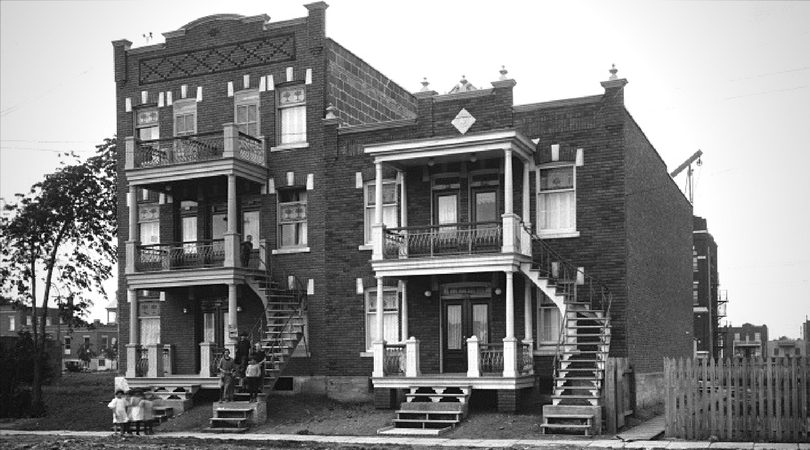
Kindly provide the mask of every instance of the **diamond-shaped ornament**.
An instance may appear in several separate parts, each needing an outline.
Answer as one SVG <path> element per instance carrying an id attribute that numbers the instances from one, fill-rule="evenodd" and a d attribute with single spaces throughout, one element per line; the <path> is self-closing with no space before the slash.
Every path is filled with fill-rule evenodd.
<path id="1" fill-rule="evenodd" d="M 475 122 L 476 120 L 466 109 L 462 108 L 456 116 L 451 123 L 461 134 L 465 134 L 469 129 Z"/>

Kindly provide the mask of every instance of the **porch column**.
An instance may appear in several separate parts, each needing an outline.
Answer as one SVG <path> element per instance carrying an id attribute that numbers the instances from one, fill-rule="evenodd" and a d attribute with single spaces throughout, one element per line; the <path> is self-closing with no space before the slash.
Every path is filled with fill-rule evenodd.
<path id="1" fill-rule="evenodd" d="M 408 310 L 407 281 L 403 280 L 398 281 L 399 286 L 399 290 L 402 296 L 401 309 L 401 320 L 402 324 L 401 329 L 401 341 L 407 341 L 409 336 L 408 323 Z"/>
<path id="2" fill-rule="evenodd" d="M 513 189 L 513 176 L 512 153 L 512 149 L 505 149 L 505 168 L 504 166 L 505 174 L 504 201 L 504 210 L 505 214 L 514 214 L 513 201 L 514 194 Z"/>
<path id="3" fill-rule="evenodd" d="M 480 377 L 480 360 L 479 356 L 480 352 L 480 342 L 477 336 L 474 335 L 466 340 L 467 346 L 467 356 L 468 366 L 467 377 L 473 378 L 476 377 Z"/>
<path id="4" fill-rule="evenodd" d="M 373 348 L 374 364 L 373 377 L 384 377 L 384 361 L 385 353 L 384 349 L 385 343 L 384 337 L 383 308 L 383 303 L 384 277 L 377 277 L 376 320 L 376 338 L 372 344 Z M 378 187 L 381 183 L 381 179 L 378 175 L 377 181 Z M 378 203 L 377 211 L 382 211 L 379 207 L 380 203 Z M 378 188 L 378 194 L 381 192 Z"/>
<path id="5" fill-rule="evenodd" d="M 135 273 L 135 265 L 137 248 L 140 240 L 138 222 L 137 187 L 130 185 L 128 194 L 129 210 L 129 238 L 126 243 L 126 260 L 125 273 L 130 274 Z"/>
<path id="6" fill-rule="evenodd" d="M 138 303 L 135 290 L 131 289 L 127 289 L 127 299 L 130 304 L 129 337 L 129 342 L 126 346 L 127 363 L 126 374 L 127 377 L 136 377 L 136 368 L 139 357 L 138 350 L 140 346 L 139 341 Z"/>
<path id="7" fill-rule="evenodd" d="M 237 200 L 236 177 L 232 174 L 228 176 L 227 201 L 227 228 L 224 236 L 224 246 L 225 256 L 224 267 L 236 267 L 239 260 L 239 236 L 237 232 Z"/>
<path id="8" fill-rule="evenodd" d="M 373 254 L 372 259 L 376 260 L 383 259 L 383 191 L 383 171 L 381 162 L 375 162 L 375 210 L 374 221 L 372 225 Z"/>
<path id="9" fill-rule="evenodd" d="M 523 162 L 523 179 L 522 208 L 521 217 L 522 215 L 522 220 L 528 229 L 531 229 L 530 210 L 530 190 L 529 179 L 530 175 L 529 164 L 529 160 Z"/>
<path id="10" fill-rule="evenodd" d="M 505 149 L 505 165 L 504 169 L 505 173 L 504 194 L 504 213 L 502 216 L 502 236 L 503 242 L 501 251 L 504 253 L 513 253 L 519 250 L 516 244 L 518 236 L 517 232 L 518 226 L 518 218 L 514 213 L 513 201 L 514 199 L 513 174 L 512 153 L 512 149 Z"/>
<path id="11" fill-rule="evenodd" d="M 510 271 L 506 271 L 506 284 L 505 288 L 506 296 L 506 335 L 503 340 L 504 344 L 504 366 L 503 377 L 515 377 L 517 372 L 516 370 L 517 364 L 517 341 L 514 334 L 514 286 L 513 281 L 514 273 Z"/>
<path id="12" fill-rule="evenodd" d="M 408 227 L 407 195 L 406 179 L 404 171 L 397 171 L 397 180 L 399 184 L 400 188 L 400 227 Z"/>
<path id="13" fill-rule="evenodd" d="M 532 296 L 531 297 L 532 287 L 529 280 L 524 278 L 525 285 L 524 298 L 524 336 L 523 343 L 528 344 L 529 350 L 533 350 L 533 321 Z"/>
<path id="14" fill-rule="evenodd" d="M 237 288 L 236 284 L 228 284 L 228 311 L 227 336 L 225 344 L 226 348 L 230 349 L 232 355 L 235 355 L 235 344 L 238 339 L 237 305 Z"/>

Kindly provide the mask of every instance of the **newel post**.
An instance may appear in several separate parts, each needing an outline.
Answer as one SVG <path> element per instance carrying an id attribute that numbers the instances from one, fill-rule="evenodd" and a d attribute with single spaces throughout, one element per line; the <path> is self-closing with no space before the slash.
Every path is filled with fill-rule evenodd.
<path id="1" fill-rule="evenodd" d="M 385 347 L 385 340 L 379 340 L 372 343 L 373 361 L 373 371 L 372 376 L 375 377 L 380 377 L 380 378 L 385 376 L 384 369 Z"/>
<path id="2" fill-rule="evenodd" d="M 199 344 L 200 348 L 200 377 L 212 377 L 216 375 L 212 373 L 211 367 L 212 357 L 212 350 L 215 344 L 212 342 L 202 342 Z"/>
<path id="3" fill-rule="evenodd" d="M 157 343 L 146 344 L 149 364 L 148 364 L 147 376 L 151 378 L 156 377 L 164 377 L 163 364 L 163 344 Z"/>

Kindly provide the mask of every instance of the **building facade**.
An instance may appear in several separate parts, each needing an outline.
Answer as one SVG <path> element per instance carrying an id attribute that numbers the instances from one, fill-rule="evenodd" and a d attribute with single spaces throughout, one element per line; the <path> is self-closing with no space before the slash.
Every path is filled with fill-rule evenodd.
<path id="1" fill-rule="evenodd" d="M 724 347 L 723 352 L 726 358 L 733 357 L 768 357 L 768 330 L 767 325 L 755 325 L 746 323 L 739 327 L 727 326 L 724 327 Z"/>
<path id="2" fill-rule="evenodd" d="M 768 341 L 767 357 L 796 357 L 807 356 L 806 350 L 807 342 L 802 339 L 789 339 L 782 337 L 783 338 Z"/>
<path id="3" fill-rule="evenodd" d="M 708 230 L 707 220 L 694 215 L 693 230 L 693 280 L 692 293 L 694 320 L 695 358 L 722 358 L 723 338 L 723 331 L 720 326 L 720 320 L 726 316 L 727 294 L 719 289 L 718 258 L 718 247 L 712 235 Z"/>
<path id="4" fill-rule="evenodd" d="M 243 331 L 266 348 L 268 385 L 321 392 L 337 399 L 368 399 L 383 407 L 392 407 L 403 390 L 449 383 L 495 393 L 500 410 L 515 411 L 539 382 L 551 401 L 561 404 L 574 395 L 596 405 L 606 356 L 630 357 L 642 398 L 653 397 L 665 356 L 689 356 L 692 350 L 691 273 L 692 207 L 666 173 L 666 166 L 623 104 L 625 84 L 612 70 L 599 95 L 524 105 L 513 105 L 513 81 L 504 68 L 487 87 L 477 88 L 466 79 L 442 96 L 423 83 L 423 90 L 411 94 L 325 34 L 325 2 L 307 4 L 308 17 L 273 23 L 265 16 L 217 15 L 202 18 L 166 34 L 166 43 L 133 49 L 129 40 L 114 41 L 118 136 L 127 156 L 119 162 L 119 260 L 121 341 L 127 347 L 121 363 L 130 386 L 168 386 L 181 381 L 188 390 L 220 387 L 211 370 L 223 348 L 232 348 Z M 569 384 L 574 362 L 588 367 L 589 386 Z"/>

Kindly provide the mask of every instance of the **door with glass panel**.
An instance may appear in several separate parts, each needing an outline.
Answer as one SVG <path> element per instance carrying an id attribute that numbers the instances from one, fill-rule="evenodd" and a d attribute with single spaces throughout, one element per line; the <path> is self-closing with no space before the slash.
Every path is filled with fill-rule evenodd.
<path id="1" fill-rule="evenodd" d="M 434 195 L 434 224 L 440 225 L 433 235 L 433 249 L 435 253 L 446 253 L 458 251 L 457 227 L 458 219 L 458 194 L 454 192 L 439 192 Z"/>
<path id="2" fill-rule="evenodd" d="M 471 253 L 492 251 L 496 251 L 500 249 L 500 223 L 498 215 L 497 192 L 493 189 L 484 190 L 482 189 L 477 189 L 473 191 L 473 210 L 474 222 L 472 233 L 472 238 L 470 239 Z"/>
<path id="3" fill-rule="evenodd" d="M 490 299 L 468 294 L 442 296 L 443 324 L 443 373 L 466 373 L 468 368 L 467 353 L 467 339 L 475 335 L 481 344 L 488 344 L 490 339 Z"/>

